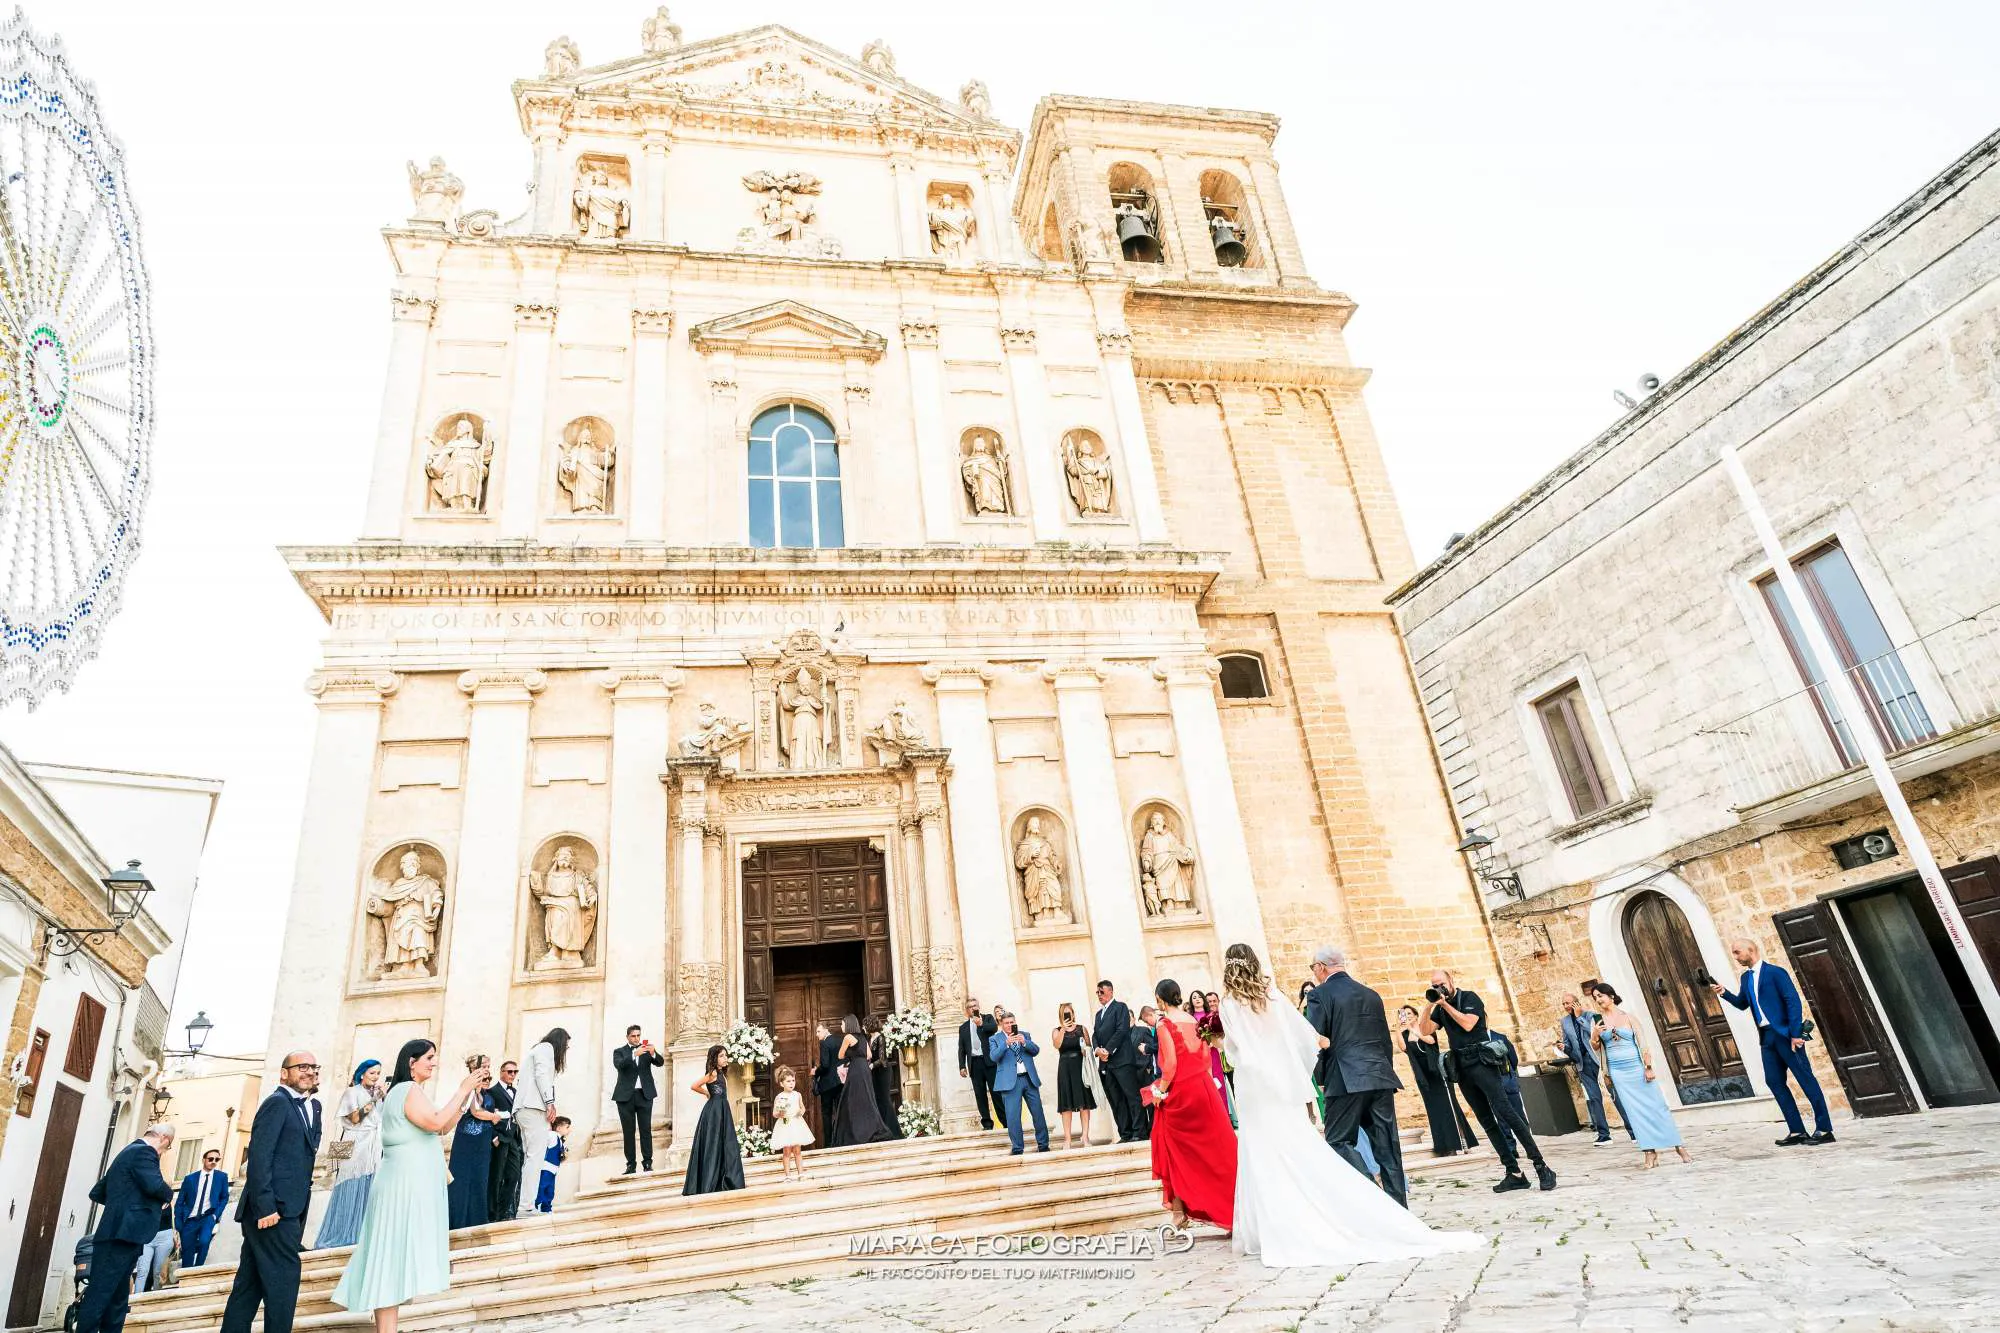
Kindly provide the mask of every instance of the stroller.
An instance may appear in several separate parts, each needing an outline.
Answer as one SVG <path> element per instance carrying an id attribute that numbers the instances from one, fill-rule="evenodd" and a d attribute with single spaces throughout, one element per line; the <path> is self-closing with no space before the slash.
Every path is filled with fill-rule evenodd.
<path id="1" fill-rule="evenodd" d="M 93 1236 L 87 1232 L 77 1240 L 73 1254 L 73 1273 L 75 1297 L 65 1311 L 63 1322 L 64 1333 L 75 1333 L 79 1319 L 81 1303 L 87 1287 L 94 1242 Z"/>

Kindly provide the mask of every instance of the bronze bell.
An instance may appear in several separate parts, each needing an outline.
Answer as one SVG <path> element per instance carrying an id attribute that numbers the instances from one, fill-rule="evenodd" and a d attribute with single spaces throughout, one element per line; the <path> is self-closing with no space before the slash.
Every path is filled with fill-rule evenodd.
<path id="1" fill-rule="evenodd" d="M 1122 204 L 1117 207 L 1116 229 L 1123 256 L 1127 261 L 1152 263 L 1161 262 L 1162 253 L 1151 217 L 1135 205 Z"/>
<path id="2" fill-rule="evenodd" d="M 1234 222 L 1224 215 L 1217 214 L 1209 218 L 1212 242 L 1218 263 L 1224 267 L 1236 267 L 1244 265 L 1247 260 L 1247 249 Z"/>

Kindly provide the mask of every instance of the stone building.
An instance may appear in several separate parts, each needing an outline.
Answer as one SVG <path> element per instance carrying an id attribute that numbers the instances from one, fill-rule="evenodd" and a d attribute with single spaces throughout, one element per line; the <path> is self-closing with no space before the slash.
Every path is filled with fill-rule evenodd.
<path id="1" fill-rule="evenodd" d="M 1828 1091 L 1864 1115 L 2000 1098 L 2000 1045 L 1972 984 L 2000 960 L 2000 437 L 2000 134 L 1981 143 L 1393 595 L 1458 814 L 1486 882 L 1496 939 L 1533 1044 L 1548 1049 L 1560 995 L 1589 975 L 1609 978 L 1641 1020 L 1681 1103 L 1750 1099 L 1763 1091 L 1755 1028 L 1698 982 L 1702 970 L 1735 983 L 1725 941 L 1748 934 L 1797 975 L 1820 1029 L 1810 1048 Z M 1869 718 L 1849 718 L 1813 672 L 1802 629 L 1716 451 L 1727 444 L 1739 454 Z M 1971 962 L 1957 949 L 1865 773 L 1852 728 L 1866 724 L 1883 742 L 1966 924 Z"/>
<path id="2" fill-rule="evenodd" d="M 513 91 L 534 161 L 532 206 L 512 222 L 463 207 L 465 188 L 440 160 L 410 171 L 415 216 L 389 229 L 394 330 L 364 528 L 353 545 L 285 552 L 330 628 L 312 691 L 321 714 L 270 1051 L 309 1046 L 336 1070 L 428 1033 L 447 1056 L 512 1053 L 555 1025 L 577 1038 L 561 1104 L 583 1134 L 615 1135 L 608 1050 L 630 1021 L 669 1038 L 678 1124 L 708 1044 L 739 1018 L 770 1026 L 786 1061 L 806 1067 L 814 1020 L 908 1006 L 935 1010 L 947 1038 L 904 1071 L 906 1097 L 941 1100 L 948 1126 L 970 1122 L 949 1028 L 967 996 L 1017 1007 L 1039 1032 L 1105 976 L 1136 1004 L 1163 975 L 1213 988 L 1227 943 L 1254 943 L 1293 988 L 1315 942 L 1349 940 L 1367 973 L 1404 992 L 1443 954 L 1488 985 L 1498 973 L 1384 595 L 1414 567 L 1341 335 L 1354 303 L 1308 276 L 1278 180 L 1270 114 L 1065 97 L 1042 101 L 1026 138 L 994 120 L 979 80 L 944 99 L 902 80 L 885 44 L 855 59 L 776 26 L 693 43 L 654 23 L 639 54 L 586 68 L 566 38 Z"/>

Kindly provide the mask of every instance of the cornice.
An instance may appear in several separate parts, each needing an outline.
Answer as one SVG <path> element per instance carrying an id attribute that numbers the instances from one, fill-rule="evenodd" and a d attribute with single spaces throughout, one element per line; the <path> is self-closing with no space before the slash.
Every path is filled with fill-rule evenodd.
<path id="1" fill-rule="evenodd" d="M 1364 368 L 1270 358 L 1248 359 L 1218 358 L 1214 359 L 1148 355 L 1142 351 L 1134 353 L 1133 374 L 1142 381 L 1187 384 L 1233 383 L 1277 387 L 1313 387 L 1357 394 L 1371 378 L 1372 372 Z"/>
<path id="2" fill-rule="evenodd" d="M 280 548 L 296 580 L 325 615 L 338 605 L 397 600 L 759 597 L 763 598 L 1028 596 L 1035 597 L 1200 599 L 1222 571 L 1221 554 L 1156 548 L 866 548 L 835 551 L 771 551 L 740 547 L 536 547 L 516 543 L 454 546 L 381 543 L 358 546 Z"/>

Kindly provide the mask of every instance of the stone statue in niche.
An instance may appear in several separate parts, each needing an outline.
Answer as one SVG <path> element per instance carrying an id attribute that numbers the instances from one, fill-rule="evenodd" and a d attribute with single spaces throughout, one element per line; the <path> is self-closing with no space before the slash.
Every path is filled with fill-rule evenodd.
<path id="1" fill-rule="evenodd" d="M 545 50 L 545 60 L 544 77 L 550 79 L 564 78 L 576 73 L 581 66 L 580 53 L 576 43 L 567 36 L 559 36 L 548 44 Z"/>
<path id="2" fill-rule="evenodd" d="M 574 423 L 565 433 L 565 440 L 558 457 L 558 483 L 568 493 L 571 513 L 576 514 L 603 514 L 609 510 L 616 456 L 614 443 L 607 435 L 601 442 L 591 420 L 587 418 Z"/>
<path id="3" fill-rule="evenodd" d="M 963 85 L 959 92 L 960 104 L 975 116 L 983 120 L 990 120 L 992 116 L 992 106 L 990 94 L 986 84 L 975 77 Z"/>
<path id="4" fill-rule="evenodd" d="M 1074 923 L 1066 908 L 1062 882 L 1063 866 L 1060 851 L 1042 832 L 1040 816 L 1030 816 L 1023 834 L 1014 847 L 1014 865 L 1020 875 L 1020 885 L 1030 926 L 1066 926 Z"/>
<path id="5" fill-rule="evenodd" d="M 871 41 L 864 46 L 861 55 L 861 62 L 865 68 L 878 75 L 895 76 L 895 60 L 892 50 L 885 41 L 877 39 Z"/>
<path id="6" fill-rule="evenodd" d="M 973 212 L 965 198 L 957 192 L 943 190 L 933 195 L 928 207 L 928 222 L 933 252 L 950 261 L 960 260 L 969 253 L 971 239 L 976 229 Z"/>
<path id="7" fill-rule="evenodd" d="M 615 239 L 629 228 L 631 221 L 631 205 L 629 191 L 611 179 L 609 171 L 603 165 L 591 164 L 581 168 L 578 184 L 573 193 L 573 221 L 580 235 L 586 239 L 602 240 Z"/>
<path id="8" fill-rule="evenodd" d="M 642 23 L 642 50 L 648 54 L 659 54 L 671 51 L 681 44 L 683 29 L 670 18 L 668 6 L 662 5 Z"/>
<path id="9" fill-rule="evenodd" d="M 904 751 L 929 749 L 929 739 L 906 699 L 899 697 L 889 711 L 866 738 L 876 749 L 884 764 L 892 763 L 900 759 Z"/>
<path id="10" fill-rule="evenodd" d="M 547 871 L 525 871 L 529 894 L 540 909 L 545 953 L 530 966 L 533 971 L 575 970 L 586 966 L 585 953 L 593 938 L 598 892 L 594 876 L 577 864 L 573 847 L 567 844 L 559 846 Z"/>
<path id="11" fill-rule="evenodd" d="M 432 156 L 426 169 L 420 170 L 413 161 L 406 163 L 414 206 L 413 220 L 436 223 L 449 229 L 457 216 L 464 189 L 462 181 L 448 170 L 441 156 Z"/>
<path id="12" fill-rule="evenodd" d="M 815 197 L 822 191 L 822 181 L 810 173 L 796 170 L 780 172 L 761 170 L 742 177 L 745 188 L 763 197 L 757 206 L 758 223 L 738 232 L 738 248 L 770 253 L 798 253 L 837 258 L 841 253 L 840 241 L 822 234 L 812 225 L 817 218 Z"/>
<path id="13" fill-rule="evenodd" d="M 478 513 L 483 511 L 485 489 L 495 444 L 491 436 L 482 439 L 476 434 L 473 418 L 463 416 L 458 419 L 449 438 L 434 442 L 426 457 L 425 470 L 431 481 L 430 491 L 438 507 L 453 513 Z"/>
<path id="14" fill-rule="evenodd" d="M 787 770 L 794 771 L 816 771 L 827 767 L 828 732 L 833 724 L 832 694 L 830 672 L 807 661 L 797 664 L 779 678 L 778 692 L 781 711 L 782 746 Z"/>
<path id="15" fill-rule="evenodd" d="M 1193 876 L 1194 854 L 1170 827 L 1165 812 L 1155 810 L 1149 816 L 1139 846 L 1141 885 L 1148 915 L 1156 917 L 1194 911 Z"/>
<path id="16" fill-rule="evenodd" d="M 398 877 L 392 881 L 377 878 L 364 903 L 364 912 L 383 923 L 383 950 L 372 971 L 377 980 L 410 980 L 435 978 L 438 935 L 445 895 L 437 879 L 423 869 L 421 854 L 410 848 L 398 859 Z"/>
<path id="17" fill-rule="evenodd" d="M 1108 453 L 1102 441 L 1092 430 L 1079 429 L 1068 432 L 1063 438 L 1061 448 L 1070 495 L 1079 516 L 1109 515 L 1112 511 L 1113 479 Z"/>
<path id="18" fill-rule="evenodd" d="M 997 435 L 987 429 L 969 432 L 961 465 L 961 477 L 973 515 L 991 514 L 1008 515 L 1014 513 L 1007 462 Z"/>
<path id="19" fill-rule="evenodd" d="M 753 734 L 750 724 L 722 715 L 713 703 L 705 701 L 698 706 L 695 730 L 682 737 L 680 743 L 681 753 L 688 758 L 711 758 L 733 766 L 738 751 L 752 740 Z"/>

